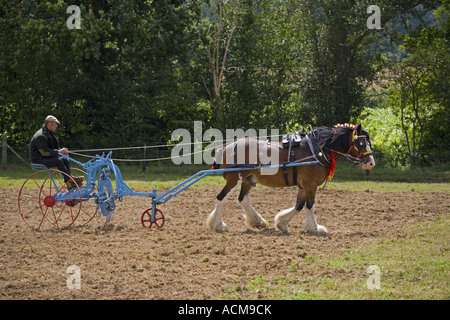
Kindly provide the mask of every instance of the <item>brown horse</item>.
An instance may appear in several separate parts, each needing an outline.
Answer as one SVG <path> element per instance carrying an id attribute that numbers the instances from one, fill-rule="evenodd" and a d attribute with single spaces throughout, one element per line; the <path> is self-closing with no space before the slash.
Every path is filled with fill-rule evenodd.
<path id="1" fill-rule="evenodd" d="M 238 199 L 245 212 L 244 216 L 249 227 L 261 229 L 270 227 L 268 223 L 252 206 L 250 202 L 250 190 L 258 183 L 270 187 L 283 187 L 295 185 L 299 188 L 296 203 L 293 207 L 279 212 L 275 217 L 275 227 L 284 232 L 288 232 L 288 222 L 306 205 L 306 216 L 304 222 L 304 228 L 306 232 L 318 235 L 327 235 L 327 229 L 316 222 L 314 205 L 316 190 L 334 170 L 334 161 L 343 156 L 359 164 L 362 169 L 369 170 L 376 165 L 370 147 L 370 141 L 368 133 L 360 126 L 347 125 L 335 125 L 334 128 L 320 127 L 304 135 L 299 144 L 290 148 L 283 148 L 282 142 L 271 142 L 249 138 L 243 138 L 224 147 L 217 155 L 217 159 L 213 166 L 215 168 L 224 168 L 241 167 L 247 170 L 226 172 L 224 176 L 226 184 L 222 191 L 218 194 L 215 208 L 208 217 L 206 223 L 209 230 L 219 232 L 228 231 L 228 227 L 222 220 L 223 207 L 230 193 L 241 184 L 241 189 Z M 275 169 L 264 173 L 261 169 L 263 156 L 272 159 L 273 154 L 279 156 L 270 164 L 276 164 Z M 310 161 L 321 160 L 320 163 L 295 167 L 282 167 L 286 163 Z"/>

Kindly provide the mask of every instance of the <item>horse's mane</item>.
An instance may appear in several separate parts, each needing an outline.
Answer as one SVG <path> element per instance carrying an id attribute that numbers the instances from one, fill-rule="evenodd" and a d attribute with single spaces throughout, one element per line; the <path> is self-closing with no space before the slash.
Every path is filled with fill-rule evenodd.
<path id="1" fill-rule="evenodd" d="M 355 127 L 351 126 L 336 125 L 334 128 L 331 128 L 323 126 L 316 128 L 316 135 L 318 144 L 322 148 L 327 148 L 335 150 L 340 150 L 341 148 L 346 150 L 349 147 L 350 133 L 351 135 Z"/>

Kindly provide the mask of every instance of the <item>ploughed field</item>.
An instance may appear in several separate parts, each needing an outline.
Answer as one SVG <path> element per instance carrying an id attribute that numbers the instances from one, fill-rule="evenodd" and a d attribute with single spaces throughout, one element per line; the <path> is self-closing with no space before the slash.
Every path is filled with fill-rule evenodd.
<path id="1" fill-rule="evenodd" d="M 315 236 L 304 233 L 302 227 L 304 217 L 302 211 L 289 223 L 289 233 L 284 233 L 272 226 L 276 212 L 293 206 L 297 192 L 296 188 L 273 189 L 257 188 L 252 191 L 251 204 L 271 225 L 270 229 L 260 230 L 250 229 L 245 225 L 242 208 L 237 202 L 237 190 L 228 201 L 222 216 L 230 232 L 212 233 L 205 227 L 205 220 L 214 207 L 216 195 L 221 191 L 219 187 L 189 189 L 159 207 L 166 217 L 164 228 L 147 230 L 141 226 L 141 214 L 152 205 L 150 199 L 142 197 L 126 197 L 122 203 L 117 201 L 114 221 L 105 225 L 105 217 L 96 217 L 86 226 L 75 226 L 59 232 L 48 223 L 38 232 L 28 227 L 19 215 L 17 205 L 18 188 L 0 188 L 0 299 L 213 299 L 226 297 L 227 290 L 238 287 L 245 288 L 249 281 L 260 276 L 269 279 L 286 276 L 287 270 L 294 269 L 299 278 L 316 277 L 338 272 L 334 269 L 320 268 L 306 260 L 308 256 L 326 257 L 332 254 L 337 254 L 391 237 L 404 237 L 407 230 L 420 223 L 448 214 L 449 193 L 379 193 L 368 191 L 348 191 L 328 189 L 318 191 L 316 198 L 316 221 L 328 229 L 328 236 Z M 353 278 L 360 270 L 347 270 L 339 274 L 330 274 L 342 278 Z M 80 288 L 76 289 L 67 284 L 75 284 L 73 266 L 79 269 Z M 257 298 L 271 298 L 262 292 Z"/>

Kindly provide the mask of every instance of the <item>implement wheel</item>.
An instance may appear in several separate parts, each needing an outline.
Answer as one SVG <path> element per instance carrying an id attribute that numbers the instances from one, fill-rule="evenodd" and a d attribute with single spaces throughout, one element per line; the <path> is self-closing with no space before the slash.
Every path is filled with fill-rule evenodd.
<path id="1" fill-rule="evenodd" d="M 42 204 L 40 198 L 40 191 L 44 181 L 48 178 L 50 174 L 48 170 L 41 170 L 31 175 L 23 184 L 19 192 L 18 199 L 18 205 L 19 213 L 26 224 L 31 228 L 35 230 L 40 230 L 43 225 L 48 221 L 42 211 L 41 206 L 45 204 Z"/>
<path id="2" fill-rule="evenodd" d="M 162 228 L 164 224 L 165 220 L 164 213 L 163 215 L 162 211 L 156 208 L 155 210 L 155 214 L 154 221 L 151 221 L 152 209 L 152 208 L 145 210 L 144 212 L 141 216 L 141 222 L 143 227 L 146 228 L 151 229 L 153 225 L 158 229 Z"/>
<path id="3" fill-rule="evenodd" d="M 70 227 L 75 221 L 80 213 L 82 200 L 80 191 L 78 186 L 68 191 L 64 179 L 65 173 L 58 170 L 47 169 L 39 171 L 31 175 L 24 183 L 19 191 L 18 202 L 19 212 L 22 218 L 29 227 L 35 230 L 40 230 L 48 222 L 53 226 L 60 230 Z M 60 200 L 60 195 L 64 195 L 64 200 Z"/>
<path id="4" fill-rule="evenodd" d="M 64 181 L 64 177 L 69 175 L 57 170 L 52 170 L 48 178 L 45 180 L 40 189 L 40 200 L 45 205 L 41 205 L 42 212 L 46 217 L 58 230 L 62 230 L 72 226 L 76 219 L 77 219 L 81 209 L 82 200 L 80 191 L 76 183 L 74 188 L 68 190 L 66 183 Z M 67 194 L 63 201 L 58 201 L 57 197 L 62 194 Z"/>

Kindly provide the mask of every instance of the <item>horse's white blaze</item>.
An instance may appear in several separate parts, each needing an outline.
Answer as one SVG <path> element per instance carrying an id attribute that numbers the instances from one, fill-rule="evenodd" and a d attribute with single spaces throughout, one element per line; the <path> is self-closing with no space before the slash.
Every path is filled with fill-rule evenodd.
<path id="1" fill-rule="evenodd" d="M 371 170 L 375 165 L 375 161 L 373 155 L 370 155 L 369 157 L 369 161 L 367 163 L 363 163 L 361 167 L 362 169 L 367 170 Z M 367 152 L 370 151 L 372 150 L 368 144 L 366 148 Z"/>
<path id="2" fill-rule="evenodd" d="M 269 226 L 268 222 L 253 208 L 250 202 L 250 193 L 249 193 L 244 196 L 244 197 L 242 201 L 240 202 L 244 209 L 246 213 L 244 215 L 245 220 L 246 218 L 246 222 L 249 227 L 258 228 L 268 228 Z"/>
<path id="3" fill-rule="evenodd" d="M 317 224 L 317 222 L 314 214 L 315 212 L 315 205 L 313 205 L 311 209 L 306 208 L 305 213 L 304 227 L 305 231 L 309 233 L 326 235 L 328 231 L 327 232 L 327 228 L 321 225 Z"/>

